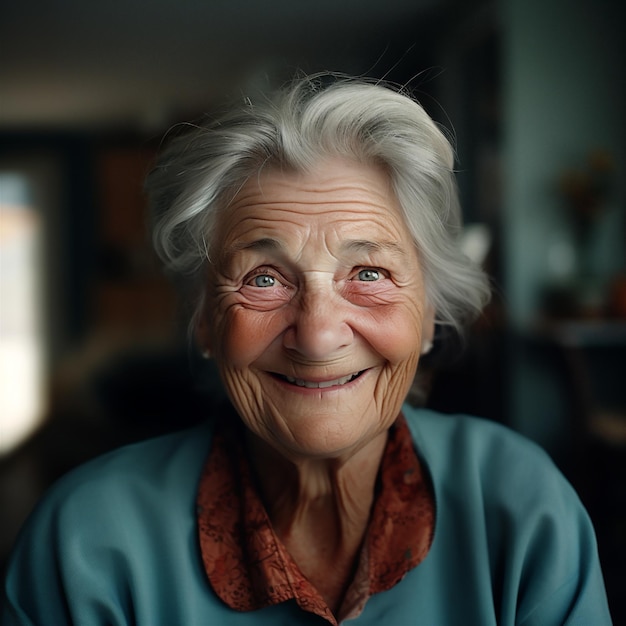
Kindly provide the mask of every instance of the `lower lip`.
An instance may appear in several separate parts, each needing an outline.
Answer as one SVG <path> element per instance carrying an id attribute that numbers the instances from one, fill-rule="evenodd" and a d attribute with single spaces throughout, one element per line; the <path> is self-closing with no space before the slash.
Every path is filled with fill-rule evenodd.
<path id="1" fill-rule="evenodd" d="M 317 395 L 331 393 L 350 389 L 357 385 L 366 377 L 370 371 L 369 369 L 363 371 L 358 377 L 348 382 L 341 385 L 335 385 L 328 387 L 318 388 L 313 388 L 296 385 L 295 383 L 291 383 L 280 377 L 276 376 L 272 376 L 272 379 L 280 384 L 282 388 L 286 388 L 293 392 L 310 395 Z"/>

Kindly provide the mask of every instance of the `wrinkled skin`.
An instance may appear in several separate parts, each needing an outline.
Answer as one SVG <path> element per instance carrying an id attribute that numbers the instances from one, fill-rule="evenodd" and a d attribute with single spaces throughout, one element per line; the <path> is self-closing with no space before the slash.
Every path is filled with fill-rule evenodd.
<path id="1" fill-rule="evenodd" d="M 296 462 L 311 459 L 346 459 L 382 438 L 396 418 L 414 376 L 422 346 L 433 337 L 433 312 L 426 302 L 418 254 L 402 218 L 386 174 L 380 168 L 337 159 L 321 162 L 312 172 L 301 174 L 269 168 L 247 182 L 219 220 L 216 242 L 220 242 L 207 275 L 205 306 L 197 329 L 201 348 L 209 349 L 217 361 L 224 382 L 237 411 L 251 432 L 287 459 Z M 345 379 L 359 373 L 353 381 Z"/>

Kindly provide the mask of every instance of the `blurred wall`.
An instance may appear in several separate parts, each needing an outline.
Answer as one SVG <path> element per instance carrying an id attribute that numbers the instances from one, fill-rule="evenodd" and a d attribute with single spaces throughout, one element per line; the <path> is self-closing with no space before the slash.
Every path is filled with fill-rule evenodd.
<path id="1" fill-rule="evenodd" d="M 576 242 L 572 223 L 559 191 L 559 177 L 569 168 L 585 168 L 591 151 L 602 150 L 609 154 L 614 166 L 609 194 L 595 225 L 593 248 L 593 284 L 587 297 L 603 297 L 612 278 L 625 269 L 625 183 L 626 179 L 625 138 L 625 49 L 623 3 L 607 0 L 552 0 L 545 2 L 522 0 L 502 0 L 504 119 L 506 175 L 503 214 L 507 305 L 513 330 L 522 335 L 531 332 L 539 317 L 544 289 L 550 282 L 568 279 L 567 273 L 576 271 Z M 554 386 L 514 343 L 511 353 L 512 381 L 509 408 L 511 425 L 549 445 L 568 427 L 557 400 Z"/>

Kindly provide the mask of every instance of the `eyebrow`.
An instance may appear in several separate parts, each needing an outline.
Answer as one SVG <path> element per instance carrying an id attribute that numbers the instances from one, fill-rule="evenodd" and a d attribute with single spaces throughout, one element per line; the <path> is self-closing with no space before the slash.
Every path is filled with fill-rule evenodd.
<path id="1" fill-rule="evenodd" d="M 279 250 L 284 248 L 280 241 L 268 237 L 248 242 L 236 242 L 229 251 L 230 254 L 245 250 L 261 251 L 268 250 Z"/>
<path id="2" fill-rule="evenodd" d="M 384 252 L 389 252 L 395 255 L 403 257 L 407 255 L 405 251 L 396 241 L 373 241 L 356 239 L 358 240 L 348 240 L 342 243 L 341 248 L 348 252 L 364 252 L 368 254 L 372 254 Z"/>

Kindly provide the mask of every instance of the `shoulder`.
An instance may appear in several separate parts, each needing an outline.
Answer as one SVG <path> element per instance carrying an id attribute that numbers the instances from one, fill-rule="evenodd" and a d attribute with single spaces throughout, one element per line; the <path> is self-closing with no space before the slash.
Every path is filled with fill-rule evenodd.
<path id="1" fill-rule="evenodd" d="M 437 504 L 437 525 L 434 548 L 447 555 L 446 562 L 451 562 L 456 558 L 446 550 L 460 538 L 473 548 L 474 559 L 484 555 L 485 563 L 491 570 L 500 609 L 504 614 L 508 608 L 518 616 L 519 623 L 561 623 L 567 613 L 573 616 L 605 615 L 606 603 L 598 559 L 595 534 L 589 517 L 576 492 L 545 452 L 536 444 L 506 427 L 490 421 L 462 415 L 452 416 L 405 407 L 404 413 L 419 453 L 430 473 Z M 552 612 L 560 617 L 547 618 Z"/>
<path id="2" fill-rule="evenodd" d="M 487 420 L 464 415 L 445 415 L 426 410 L 409 409 L 404 412 L 418 452 L 429 471 L 437 499 L 466 503 L 476 512 L 484 516 L 486 527 L 506 523 L 520 531 L 522 527 L 529 528 L 534 522 L 545 527 L 547 519 L 562 527 L 588 525 L 587 515 L 575 491 L 545 451 L 538 445 L 503 425 Z"/>
<path id="3" fill-rule="evenodd" d="M 529 524 L 533 519 L 539 524 L 540 520 L 553 519 L 561 525 L 587 525 L 587 515 L 575 491 L 545 451 L 538 445 L 503 425 L 487 420 L 464 415 L 448 415 L 422 410 L 407 410 L 405 414 L 418 451 L 430 473 L 437 497 L 457 498 L 465 501 L 470 497 L 474 510 L 478 501 L 488 525 L 508 517 L 511 524 Z"/>
<path id="4" fill-rule="evenodd" d="M 21 532 L 8 565 L 5 581 L 6 604 L 14 612 L 26 611 L 33 616 L 33 623 L 103 623 L 94 617 L 93 607 L 98 606 L 110 616 L 106 623 L 125 623 L 125 615 L 132 613 L 127 590 L 131 588 L 158 607 L 161 600 L 152 588 L 162 589 L 160 579 L 166 571 L 174 573 L 189 586 L 200 569 L 195 547 L 195 499 L 198 481 L 209 450 L 212 430 L 209 424 L 121 448 L 85 464 L 60 479 L 43 498 Z"/>
<path id="5" fill-rule="evenodd" d="M 207 424 L 191 429 L 122 447 L 95 459 L 71 471 L 54 484 L 44 496 L 27 523 L 22 534 L 39 534 L 44 529 L 53 530 L 58 541 L 74 546 L 80 541 L 99 543 L 118 540 L 122 536 L 128 536 L 134 525 L 143 525 L 147 519 L 176 517 L 194 510 L 195 492 L 204 461 L 208 454 L 212 430 Z"/>
<path id="6" fill-rule="evenodd" d="M 438 444 L 445 440 L 451 443 L 458 443 L 478 445 L 480 449 L 495 442 L 501 443 L 505 442 L 511 445 L 526 448 L 530 447 L 540 450 L 536 445 L 526 438 L 508 427 L 496 422 L 482 418 L 464 414 L 451 414 L 441 413 L 428 409 L 416 408 L 405 404 L 403 408 L 403 413 L 415 439 L 428 442 L 437 440 Z"/>
<path id="7" fill-rule="evenodd" d="M 96 505 L 98 497 L 105 495 L 118 500 L 138 491 L 160 489 L 162 494 L 170 490 L 179 490 L 174 484 L 180 479 L 192 479 L 199 474 L 209 449 L 211 438 L 211 428 L 206 424 L 194 428 L 124 446 L 88 462 L 65 475 L 52 487 L 43 499 L 43 503 L 63 501 L 68 498 L 90 498 Z"/>
<path id="8" fill-rule="evenodd" d="M 497 483 L 498 477 L 509 480 L 514 477 L 521 480 L 528 479 L 537 474 L 544 473 L 554 477 L 559 482 L 564 480 L 549 456 L 540 446 L 504 425 L 488 420 L 467 415 L 449 415 L 423 409 L 416 409 L 405 406 L 403 411 L 418 450 L 431 471 L 437 474 L 467 470 L 471 467 L 476 473 Z M 494 475 L 496 468 L 502 471 Z"/>

